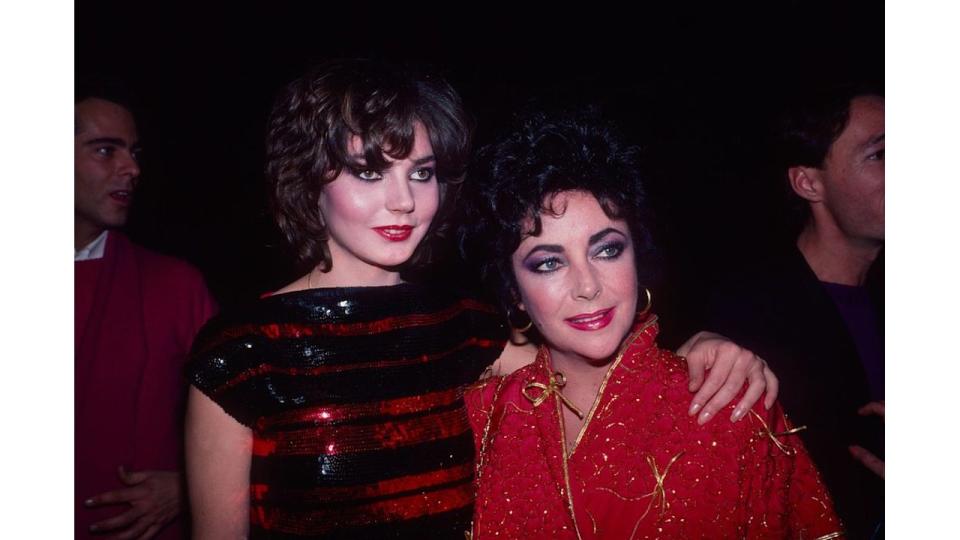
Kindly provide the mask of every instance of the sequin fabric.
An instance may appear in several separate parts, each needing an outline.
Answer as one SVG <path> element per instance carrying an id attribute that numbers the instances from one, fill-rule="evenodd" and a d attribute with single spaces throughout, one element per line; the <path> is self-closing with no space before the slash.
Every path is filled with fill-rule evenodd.
<path id="1" fill-rule="evenodd" d="M 317 289 L 266 297 L 249 307 L 214 319 L 199 334 L 187 375 L 191 382 L 240 422 L 251 428 L 254 436 L 250 480 L 250 538 L 461 538 L 471 525 L 474 448 L 462 397 L 464 385 L 474 381 L 502 350 L 507 333 L 495 311 L 484 304 L 409 284 L 390 287 Z"/>
<path id="2" fill-rule="evenodd" d="M 692 396 L 687 389 L 687 369 L 681 358 L 654 345 L 658 328 L 654 317 L 637 326 L 608 372 L 576 446 L 568 457 L 564 444 L 560 397 L 554 393 L 537 406 L 521 392 L 532 383 L 548 384 L 552 373 L 548 351 L 542 348 L 536 362 L 507 376 L 488 379 L 467 391 L 466 400 L 478 450 L 477 496 L 472 539 L 508 538 L 605 539 L 694 538 L 836 538 L 842 535 L 830 498 L 804 448 L 778 406 L 767 412 L 760 403 L 745 418 L 734 425 L 728 421 L 733 404 L 703 427 L 686 414 Z"/>

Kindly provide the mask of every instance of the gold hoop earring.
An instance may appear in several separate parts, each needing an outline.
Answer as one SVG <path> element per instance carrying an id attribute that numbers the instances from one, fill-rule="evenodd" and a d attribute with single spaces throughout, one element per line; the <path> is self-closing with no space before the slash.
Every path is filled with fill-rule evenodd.
<path id="1" fill-rule="evenodd" d="M 650 312 L 652 305 L 652 298 L 651 293 L 648 288 L 645 287 L 644 290 L 646 295 L 647 301 L 645 306 L 637 315 L 637 319 L 645 316 Z"/>
<path id="2" fill-rule="evenodd" d="M 514 327 L 511 324 L 511 328 L 516 331 L 520 333 L 524 333 L 531 329 L 531 328 L 533 324 L 531 319 L 524 327 L 520 328 Z"/>
<path id="3" fill-rule="evenodd" d="M 515 331 L 520 333 L 524 333 L 531 329 L 533 324 L 532 319 L 528 318 L 528 323 L 522 327 L 518 327 L 514 326 L 512 321 L 513 317 L 512 315 L 523 310 L 519 309 L 519 305 L 513 308 L 508 310 L 507 315 L 507 322 L 511 329 Z"/>

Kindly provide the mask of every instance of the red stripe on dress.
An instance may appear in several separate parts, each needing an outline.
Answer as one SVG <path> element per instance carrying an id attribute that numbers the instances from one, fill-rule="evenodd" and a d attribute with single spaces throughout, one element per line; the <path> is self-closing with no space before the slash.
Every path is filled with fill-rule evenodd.
<path id="1" fill-rule="evenodd" d="M 429 355 L 424 354 L 416 357 L 341 364 L 308 368 L 298 368 L 277 366 L 265 363 L 244 371 L 234 377 L 212 391 L 215 396 L 253 377 L 271 373 L 276 373 L 299 376 L 317 376 L 354 370 L 365 369 L 374 369 L 390 367 L 400 367 L 419 364 L 425 364 L 469 347 L 491 348 L 504 346 L 506 342 L 471 337 L 453 348 Z"/>
<path id="2" fill-rule="evenodd" d="M 261 457 L 272 455 L 290 456 L 301 455 L 315 456 L 374 451 L 402 447 L 449 438 L 465 433 L 470 427 L 464 408 L 459 408 L 402 421 L 390 421 L 369 425 L 358 425 L 321 426 L 264 435 L 254 434 L 253 455 Z"/>
<path id="3" fill-rule="evenodd" d="M 306 511 L 292 511 L 280 508 L 251 507 L 251 523 L 264 529 L 293 535 L 318 536 L 335 530 L 408 520 L 467 507 L 473 502 L 473 488 L 469 482 L 463 485 L 421 494 L 405 496 L 363 505 L 344 507 L 335 507 Z M 429 537 L 429 531 L 424 531 L 425 537 Z"/>
<path id="4" fill-rule="evenodd" d="M 346 421 L 354 421 L 364 418 L 382 416 L 397 416 L 423 412 L 453 404 L 462 396 L 462 390 L 458 388 L 396 399 L 357 404 L 331 405 L 324 405 L 295 410 L 260 418 L 256 424 L 258 431 L 274 429 L 293 424 L 312 424 L 316 425 Z"/>
<path id="5" fill-rule="evenodd" d="M 486 304 L 468 299 L 464 299 L 436 313 L 402 315 L 364 322 L 346 323 L 322 323 L 312 324 L 290 323 L 250 324 L 232 326 L 225 329 L 205 343 L 199 351 L 202 353 L 226 341 L 248 335 L 261 335 L 272 339 L 289 338 L 297 338 L 313 336 L 351 336 L 374 335 L 390 331 L 414 327 L 435 325 L 455 317 L 464 311 L 470 310 L 493 314 L 497 313 L 495 309 Z"/>
<path id="6" fill-rule="evenodd" d="M 454 467 L 379 481 L 374 483 L 352 486 L 310 488 L 299 490 L 284 488 L 284 499 L 290 498 L 296 499 L 298 503 L 323 504 L 358 500 L 391 495 L 418 490 L 424 490 L 440 485 L 469 479 L 473 472 L 474 465 L 470 463 Z M 251 501 L 255 504 L 266 500 L 269 489 L 268 484 L 251 484 Z"/>

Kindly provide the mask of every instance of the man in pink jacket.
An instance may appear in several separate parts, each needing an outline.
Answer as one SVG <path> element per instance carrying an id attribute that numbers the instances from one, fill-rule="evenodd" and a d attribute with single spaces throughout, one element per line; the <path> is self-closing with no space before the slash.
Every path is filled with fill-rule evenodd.
<path id="1" fill-rule="evenodd" d="M 182 468 L 182 420 L 185 385 L 181 370 L 196 332 L 216 309 L 200 273 L 185 262 L 143 249 L 115 229 L 124 226 L 140 172 L 137 157 L 139 146 L 136 125 L 128 107 L 101 97 L 79 96 L 75 104 L 75 537 L 99 537 L 108 532 L 123 538 L 180 538 L 187 527 L 180 528 L 177 518 L 185 504 Z"/>

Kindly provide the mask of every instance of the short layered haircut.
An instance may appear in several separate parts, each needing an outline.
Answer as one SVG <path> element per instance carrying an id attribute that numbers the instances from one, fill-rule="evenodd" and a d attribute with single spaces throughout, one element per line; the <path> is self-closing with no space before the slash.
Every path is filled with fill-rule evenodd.
<path id="1" fill-rule="evenodd" d="M 279 228 L 294 254 L 298 269 L 306 271 L 318 266 L 327 272 L 333 265 L 327 245 L 328 235 L 319 207 L 319 196 L 324 185 L 337 177 L 344 168 L 352 166 L 358 157 L 364 160 L 364 168 L 378 170 L 387 167 L 387 158 L 404 159 L 413 148 L 415 123 L 422 123 L 427 130 L 436 161 L 436 173 L 441 195 L 439 209 L 424 239 L 404 267 L 417 268 L 430 263 L 435 251 L 432 244 L 448 234 L 450 215 L 469 160 L 472 127 L 458 94 L 442 78 L 417 66 L 394 66 L 370 60 L 352 59 L 335 61 L 320 66 L 287 85 L 276 98 L 269 118 L 266 142 L 266 173 L 271 211 Z M 354 136 L 362 143 L 362 156 L 350 155 L 349 145 Z"/>

